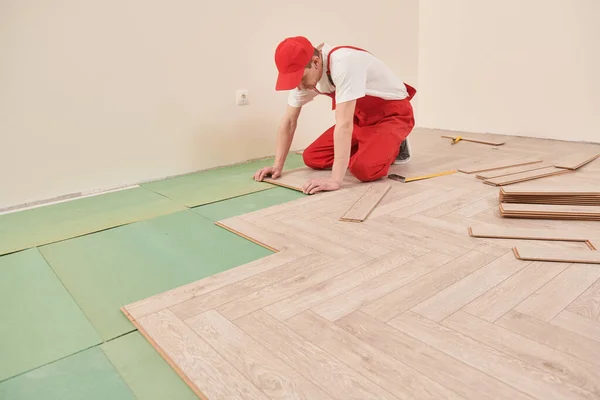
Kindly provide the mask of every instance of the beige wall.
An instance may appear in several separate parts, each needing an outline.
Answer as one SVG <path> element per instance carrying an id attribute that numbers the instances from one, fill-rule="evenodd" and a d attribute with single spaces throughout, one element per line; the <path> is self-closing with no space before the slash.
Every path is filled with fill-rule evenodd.
<path id="1" fill-rule="evenodd" d="M 418 0 L 372 1 L 369 8 L 357 0 L 279 2 L 270 0 L 209 2 L 188 0 L 152 1 L 2 0 L 0 6 L 0 208 L 73 193 L 106 189 L 270 155 L 274 153 L 276 127 L 286 105 L 286 94 L 274 92 L 276 72 L 272 54 L 278 42 L 286 36 L 303 34 L 315 42 L 364 46 L 384 59 L 407 81 L 417 84 Z M 303 111 L 294 148 L 302 148 L 334 122 L 329 102 L 322 99 Z M 249 89 L 250 106 L 235 106 L 236 89 Z"/>
<path id="2" fill-rule="evenodd" d="M 419 6 L 419 103 L 418 126 L 425 127 L 528 136 L 580 141 L 600 142 L 600 0 L 421 0 Z"/>

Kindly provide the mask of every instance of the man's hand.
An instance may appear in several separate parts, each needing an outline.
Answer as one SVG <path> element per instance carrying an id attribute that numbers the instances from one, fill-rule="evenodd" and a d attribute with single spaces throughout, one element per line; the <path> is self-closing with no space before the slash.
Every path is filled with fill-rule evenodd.
<path id="1" fill-rule="evenodd" d="M 269 167 L 265 167 L 259 170 L 255 173 L 254 178 L 257 181 L 261 181 L 265 178 L 267 177 L 271 177 L 272 179 L 276 179 L 280 177 L 281 175 L 282 169 L 277 167 L 271 166 Z"/>
<path id="2" fill-rule="evenodd" d="M 341 184 L 334 180 L 335 179 L 314 179 L 307 181 L 303 187 L 303 192 L 306 194 L 314 194 L 321 191 L 334 191 L 340 189 Z"/>

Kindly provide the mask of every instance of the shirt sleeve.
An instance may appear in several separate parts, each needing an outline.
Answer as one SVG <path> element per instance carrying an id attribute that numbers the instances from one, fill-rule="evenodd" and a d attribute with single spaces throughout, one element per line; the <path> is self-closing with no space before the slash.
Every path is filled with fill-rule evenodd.
<path id="1" fill-rule="evenodd" d="M 300 90 L 296 88 L 289 91 L 288 99 L 288 103 L 290 106 L 298 108 L 303 106 L 314 99 L 316 97 L 317 93 L 313 91 L 309 90 Z"/>
<path id="2" fill-rule="evenodd" d="M 363 60 L 351 55 L 347 55 L 331 61 L 336 64 L 332 69 L 332 79 L 336 87 L 336 103 L 338 104 L 358 99 L 366 95 L 367 72 L 368 66 Z"/>

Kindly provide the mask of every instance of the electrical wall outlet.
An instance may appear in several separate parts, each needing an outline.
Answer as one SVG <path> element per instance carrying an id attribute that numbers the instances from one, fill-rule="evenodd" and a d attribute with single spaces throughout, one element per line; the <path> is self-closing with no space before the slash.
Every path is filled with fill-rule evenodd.
<path id="1" fill-rule="evenodd" d="M 236 104 L 239 105 L 248 105 L 249 103 L 248 92 L 247 88 L 242 90 L 237 90 L 236 93 Z"/>

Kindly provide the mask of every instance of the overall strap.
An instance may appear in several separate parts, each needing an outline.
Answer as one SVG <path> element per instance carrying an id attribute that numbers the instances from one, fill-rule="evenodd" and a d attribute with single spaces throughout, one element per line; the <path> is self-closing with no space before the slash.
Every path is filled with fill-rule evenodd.
<path id="1" fill-rule="evenodd" d="M 330 51 L 328 55 L 326 73 L 329 81 L 332 86 L 335 87 L 335 85 L 331 77 L 330 64 L 331 58 L 331 54 L 335 51 L 342 48 L 348 48 L 360 51 L 364 51 L 367 52 L 366 50 L 353 46 L 338 46 L 336 47 L 335 47 Z"/>

